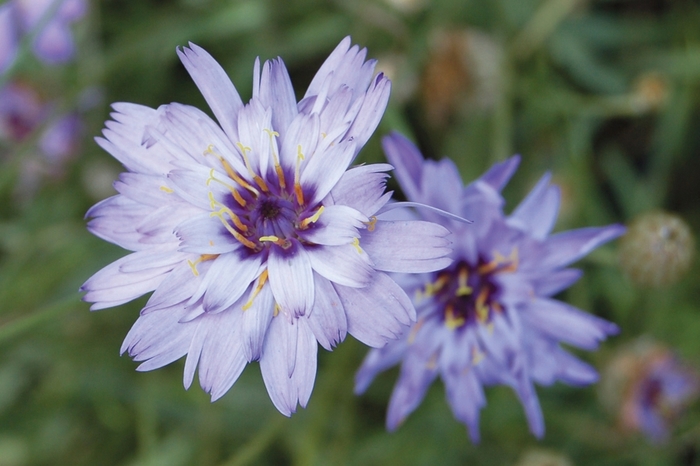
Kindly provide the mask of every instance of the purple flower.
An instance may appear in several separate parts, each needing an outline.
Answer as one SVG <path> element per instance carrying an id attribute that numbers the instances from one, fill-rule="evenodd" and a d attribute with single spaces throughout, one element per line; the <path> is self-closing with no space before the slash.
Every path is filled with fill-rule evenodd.
<path id="1" fill-rule="evenodd" d="M 11 2 L 0 5 L 0 73 L 3 73 L 13 62 L 17 53 L 18 45 L 17 33 L 15 27 L 15 21 L 13 15 L 13 6 Z"/>
<path id="2" fill-rule="evenodd" d="M 604 399 L 618 413 L 621 425 L 626 430 L 644 432 L 654 443 L 662 443 L 668 440 L 672 425 L 691 402 L 697 398 L 700 393 L 700 380 L 697 372 L 683 362 L 668 348 L 645 339 L 640 339 L 617 355 L 603 373 L 602 392 Z"/>
<path id="3" fill-rule="evenodd" d="M 14 82 L 0 88 L 0 138 L 14 142 L 21 142 L 31 135 L 41 124 L 47 116 L 47 107 L 38 94 L 32 87 L 21 83 Z"/>
<path id="4" fill-rule="evenodd" d="M 467 425 L 473 443 L 479 440 L 479 411 L 486 403 L 483 387 L 498 384 L 510 386 L 516 393 L 524 407 L 531 431 L 540 438 L 544 432 L 544 422 L 533 382 L 547 386 L 559 380 L 572 385 L 586 385 L 598 380 L 596 371 L 561 348 L 561 342 L 590 351 L 609 335 L 617 333 L 617 326 L 550 297 L 571 285 L 581 276 L 581 271 L 565 267 L 599 245 L 622 234 L 625 228 L 617 225 L 568 231 L 551 235 L 560 201 L 559 189 L 549 184 L 550 176 L 546 174 L 510 216 L 504 216 L 502 209 L 504 202 L 500 192 L 517 168 L 519 156 L 497 164 L 476 181 L 464 188 L 455 165 L 447 158 L 437 162 L 425 160 L 409 141 L 396 133 L 383 139 L 384 149 L 390 162 L 395 166 L 397 178 L 409 200 L 427 204 L 473 220 L 471 225 L 461 224 L 426 211 L 424 218 L 443 223 L 453 232 L 454 264 L 438 272 L 407 277 L 403 283 L 407 292 L 414 297 L 419 320 L 402 338 L 368 354 L 356 377 L 356 391 L 362 394 L 378 373 L 400 362 L 401 371 L 388 406 L 387 427 L 392 431 L 419 405 L 429 386 L 439 374 L 443 378 L 449 402 L 456 418 Z"/>
<path id="5" fill-rule="evenodd" d="M 70 60 L 74 54 L 75 48 L 69 25 L 84 16 L 87 10 L 87 2 L 83 0 L 11 0 L 0 6 L 0 74 L 10 66 L 16 55 L 19 42 L 22 36 L 29 34 L 44 20 L 45 22 L 34 40 L 32 47 L 36 56 L 43 61 L 50 64 L 64 63 Z M 51 17 L 44 18 L 47 14 Z"/>
<path id="6" fill-rule="evenodd" d="M 286 416 L 295 411 L 297 402 L 305 406 L 310 396 L 316 373 L 317 342 L 329 351 L 349 333 L 370 346 L 381 346 L 415 320 L 415 309 L 406 294 L 386 273 L 406 268 L 422 272 L 441 269 L 451 262 L 447 229 L 424 221 L 404 222 L 380 221 L 375 216 L 391 195 L 383 192 L 389 164 L 364 165 L 347 169 L 378 124 L 388 100 L 391 82 L 381 74 L 373 76 L 374 60 L 365 61 L 366 50 L 352 45 L 348 36 L 334 50 L 314 77 L 303 99 L 297 104 L 289 76 L 281 58 L 254 65 L 253 98 L 245 105 L 221 66 L 203 49 L 193 44 L 177 52 L 218 120 L 219 126 L 197 108 L 177 104 L 163 105 L 156 110 L 134 104 L 114 103 L 115 114 L 97 143 L 127 167 L 114 186 L 121 193 L 98 204 L 87 213 L 91 233 L 134 252 L 98 272 L 81 287 L 94 310 L 115 306 L 154 291 L 122 346 L 146 371 L 161 367 L 186 355 L 183 384 L 189 388 L 198 365 L 200 385 L 217 400 L 233 385 L 247 363 L 259 359 L 265 385 L 275 406 Z"/>

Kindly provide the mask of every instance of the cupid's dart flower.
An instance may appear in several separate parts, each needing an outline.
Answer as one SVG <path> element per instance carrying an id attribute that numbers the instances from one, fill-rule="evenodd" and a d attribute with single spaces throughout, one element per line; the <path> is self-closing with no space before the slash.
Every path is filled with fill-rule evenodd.
<path id="1" fill-rule="evenodd" d="M 624 228 L 618 225 L 569 231 L 550 235 L 556 219 L 559 203 L 559 190 L 550 184 L 546 174 L 510 216 L 504 216 L 502 209 L 504 202 L 500 192 L 517 168 L 519 158 L 515 157 L 494 166 L 477 180 L 464 188 L 455 165 L 446 159 L 439 162 L 425 161 L 414 145 L 395 133 L 383 141 L 388 160 L 396 167 L 396 176 L 409 200 L 429 205 L 474 220 L 470 226 L 421 210 L 426 219 L 443 223 L 453 232 L 454 264 L 434 273 L 404 277 L 404 287 L 414 298 L 418 314 L 418 321 L 401 339 L 391 342 L 383 348 L 370 351 L 356 377 L 356 391 L 362 394 L 378 373 L 401 362 L 401 372 L 388 405 L 387 427 L 392 431 L 419 405 L 428 388 L 438 375 L 444 380 L 448 400 L 456 418 L 467 425 L 472 441 L 479 441 L 479 411 L 486 403 L 483 387 L 498 384 L 510 386 L 516 393 L 524 407 L 531 431 L 540 438 L 544 432 L 544 421 L 533 383 L 549 385 L 559 380 L 572 385 L 586 385 L 598 380 L 596 371 L 561 348 L 561 342 L 592 351 L 609 335 L 618 333 L 615 325 L 550 297 L 571 285 L 581 276 L 581 271 L 565 267 L 601 244 L 623 234 Z"/>
<path id="2" fill-rule="evenodd" d="M 134 252 L 96 273 L 81 287 L 94 310 L 115 306 L 154 291 L 122 346 L 146 370 L 158 368 L 185 356 L 184 385 L 189 388 L 198 365 L 200 385 L 217 400 L 233 385 L 247 363 L 259 359 L 264 382 L 275 406 L 286 416 L 295 411 L 298 402 L 305 407 L 311 393 L 317 366 L 317 342 L 329 351 L 349 333 L 370 346 L 382 346 L 415 320 L 415 309 L 406 294 L 385 272 L 438 270 L 450 263 L 448 231 L 440 225 L 422 221 L 381 221 L 375 216 L 391 197 L 384 190 L 389 165 L 379 164 L 347 168 L 378 125 L 388 100 L 391 82 L 381 74 L 373 76 L 374 60 L 365 61 L 366 49 L 351 45 L 349 36 L 338 45 L 315 75 L 303 99 L 297 104 L 288 73 L 281 59 L 254 64 L 253 98 L 245 105 L 221 66 L 203 49 L 193 44 L 177 52 L 218 120 L 219 126 L 198 109 L 176 103 L 155 109 L 119 102 L 99 144 L 128 168 L 115 184 L 119 194 L 98 204 L 88 211 L 90 232 Z"/>

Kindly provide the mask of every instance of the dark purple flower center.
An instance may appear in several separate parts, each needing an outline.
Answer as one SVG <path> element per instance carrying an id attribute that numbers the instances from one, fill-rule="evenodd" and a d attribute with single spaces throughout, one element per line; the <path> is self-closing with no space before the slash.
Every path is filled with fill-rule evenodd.
<path id="1" fill-rule="evenodd" d="M 299 182 L 298 166 L 293 176 L 293 184 L 288 182 L 292 178 L 291 174 L 285 174 L 280 166 L 276 165 L 274 174 L 266 179 L 250 171 L 253 183 L 247 181 L 233 170 L 231 166 L 210 147 L 207 151 L 218 156 L 226 173 L 236 184 L 232 186 L 216 178 L 215 171 L 212 172 L 209 182 L 222 182 L 231 192 L 230 197 L 227 196 L 223 203 L 211 198 L 212 214 L 220 219 L 223 225 L 233 237 L 253 252 L 257 253 L 274 245 L 286 250 L 292 246 L 292 240 L 304 242 L 298 232 L 314 227 L 324 209 L 320 203 L 312 206 L 306 204 L 304 199 L 309 197 L 309 193 L 305 193 Z"/>
<path id="2" fill-rule="evenodd" d="M 486 324 L 490 323 L 494 314 L 502 312 L 503 308 L 498 300 L 500 293 L 498 283 L 495 279 L 496 274 L 513 272 L 517 270 L 518 262 L 516 248 L 509 257 L 504 257 L 498 253 L 493 260 L 488 261 L 481 257 L 475 265 L 464 261 L 457 262 L 452 267 L 436 273 L 434 281 L 427 284 L 424 290 L 419 290 L 419 298 L 432 297 L 442 311 L 442 317 L 445 325 L 452 329 L 477 323 Z"/>

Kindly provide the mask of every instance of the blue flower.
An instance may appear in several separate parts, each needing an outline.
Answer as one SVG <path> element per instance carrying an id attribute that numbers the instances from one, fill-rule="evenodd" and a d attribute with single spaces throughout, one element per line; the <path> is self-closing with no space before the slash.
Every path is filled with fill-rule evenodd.
<path id="1" fill-rule="evenodd" d="M 586 385 L 598 380 L 596 371 L 561 348 L 560 342 L 591 351 L 606 337 L 619 331 L 615 325 L 550 297 L 574 283 L 581 275 L 581 271 L 565 267 L 601 244 L 623 234 L 624 228 L 618 225 L 569 231 L 550 235 L 558 210 L 560 198 L 559 190 L 550 184 L 550 174 L 545 175 L 511 215 L 504 217 L 501 191 L 520 163 L 517 156 L 494 166 L 478 180 L 464 187 L 454 164 L 446 158 L 438 162 L 426 160 L 409 141 L 396 133 L 383 139 L 384 150 L 409 201 L 427 204 L 473 220 L 471 225 L 456 222 L 429 211 L 421 210 L 425 219 L 442 223 L 453 232 L 453 264 L 437 272 L 405 277 L 402 282 L 409 295 L 413 295 L 418 314 L 417 323 L 401 338 L 380 349 L 370 350 L 356 377 L 356 392 L 363 393 L 378 373 L 401 362 L 401 371 L 390 400 L 387 419 L 387 429 L 394 430 L 419 405 L 428 388 L 438 375 L 442 378 L 455 417 L 467 426 L 473 443 L 479 440 L 479 411 L 486 403 L 483 387 L 498 384 L 511 386 L 524 407 L 531 431 L 540 438 L 544 432 L 544 421 L 533 383 L 549 385 L 559 380 L 572 385 Z"/>
<path id="2" fill-rule="evenodd" d="M 425 221 L 397 222 L 377 220 L 376 215 L 391 197 L 384 190 L 389 164 L 348 167 L 375 129 L 389 100 L 390 81 L 381 74 L 373 75 L 375 60 L 365 61 L 366 52 L 344 38 L 318 71 L 302 100 L 297 103 L 287 71 L 281 59 L 255 64 L 252 100 L 245 105 L 221 66 L 203 49 L 193 44 L 177 53 L 217 118 L 219 126 L 198 109 L 174 103 L 155 109 L 133 104 L 114 104 L 115 112 L 97 143 L 127 167 L 114 186 L 120 193 L 96 205 L 87 214 L 91 233 L 134 252 L 97 272 L 81 287 L 94 310 L 115 306 L 154 291 L 121 348 L 141 363 L 139 370 L 157 369 L 186 355 L 183 384 L 189 388 L 198 365 L 200 385 L 217 400 L 233 385 L 247 363 L 259 359 L 264 382 L 275 406 L 287 416 L 308 402 L 316 375 L 317 342 L 329 351 L 349 333 L 370 346 L 382 346 L 415 320 L 415 309 L 404 291 L 385 273 L 406 267 L 422 272 L 441 269 L 451 262 L 447 229 Z"/>

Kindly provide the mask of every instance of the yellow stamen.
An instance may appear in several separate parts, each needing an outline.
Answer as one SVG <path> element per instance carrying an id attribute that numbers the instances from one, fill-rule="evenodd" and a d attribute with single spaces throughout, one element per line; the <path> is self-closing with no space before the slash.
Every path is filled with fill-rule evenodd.
<path id="1" fill-rule="evenodd" d="M 367 229 L 369 232 L 373 232 L 375 230 L 377 221 L 377 217 L 375 216 L 371 216 L 369 222 L 362 222 L 365 223 L 367 225 Z"/>
<path id="2" fill-rule="evenodd" d="M 218 213 L 221 214 L 226 213 L 230 217 L 234 224 L 242 233 L 246 233 L 249 229 L 247 225 L 245 225 L 235 213 L 226 206 L 217 201 L 214 197 L 212 192 L 209 192 L 210 205 L 212 209 L 219 207 Z"/>
<path id="3" fill-rule="evenodd" d="M 473 348 L 472 346 L 472 363 L 473 365 L 477 365 L 484 359 L 485 355 L 484 353 L 479 350 L 475 345 Z"/>
<path id="4" fill-rule="evenodd" d="M 312 216 L 305 219 L 301 222 L 301 228 L 304 229 L 308 227 L 311 223 L 315 223 L 320 217 L 325 208 L 324 206 L 320 206 L 318 210 Z"/>
<path id="5" fill-rule="evenodd" d="M 359 240 L 358 238 L 354 238 L 351 244 L 354 246 L 359 254 L 362 254 L 362 250 L 360 246 Z"/>
<path id="6" fill-rule="evenodd" d="M 271 235 L 269 236 L 263 236 L 259 238 L 260 243 L 261 242 L 271 242 L 285 249 L 289 248 L 291 246 L 291 242 L 287 239 L 283 239 L 279 238 L 276 236 Z"/>
<path id="7" fill-rule="evenodd" d="M 465 268 L 460 268 L 458 276 L 458 288 L 455 293 L 457 297 L 470 295 L 473 291 L 473 289 L 467 285 L 468 274 L 468 270 Z"/>
<path id="8" fill-rule="evenodd" d="M 300 166 L 301 162 L 304 158 L 301 145 L 297 145 L 297 157 L 295 170 L 294 185 L 294 189 L 298 204 L 303 206 L 304 202 L 303 192 L 300 183 Z"/>
<path id="9" fill-rule="evenodd" d="M 475 305 L 478 320 L 482 323 L 486 322 L 488 318 L 489 314 L 489 308 L 485 304 L 488 297 L 488 289 L 482 288 L 476 300 Z"/>
<path id="10" fill-rule="evenodd" d="M 214 150 L 214 145 L 210 144 L 204 152 L 203 155 L 211 154 L 215 156 L 219 160 L 229 177 L 245 189 L 249 190 L 252 193 L 257 197 L 259 195 L 259 191 L 238 175 L 224 158 Z"/>
<path id="11" fill-rule="evenodd" d="M 235 200 L 243 207 L 245 207 L 247 203 L 241 196 L 238 192 L 236 188 L 221 180 L 215 177 L 215 170 L 213 167 L 210 171 L 210 175 L 206 182 L 206 185 L 209 186 L 212 181 L 218 182 L 227 188 L 232 194 Z M 240 180 L 243 181 L 245 184 L 245 180 Z M 255 192 L 257 193 L 257 189 Z"/>
<path id="12" fill-rule="evenodd" d="M 445 311 L 445 325 L 449 328 L 447 329 L 453 330 L 463 325 L 465 321 L 464 317 L 459 316 L 459 317 L 455 315 L 454 309 L 452 305 L 447 305 Z"/>
<path id="13" fill-rule="evenodd" d="M 252 295 L 248 301 L 242 306 L 242 310 L 245 311 L 249 309 L 252 305 L 254 300 L 260 292 L 265 284 L 268 278 L 268 271 L 266 268 L 261 274 L 258 279 L 258 283 L 253 291 Z"/>
<path id="14" fill-rule="evenodd" d="M 257 249 L 256 244 L 246 238 L 240 233 L 236 230 L 224 219 L 222 210 L 209 214 L 213 217 L 214 216 L 218 217 L 224 226 L 232 235 L 236 239 L 240 242 L 245 246 L 253 250 Z"/>
<path id="15" fill-rule="evenodd" d="M 159 189 L 164 192 L 170 194 L 174 192 L 174 190 L 166 186 L 160 186 L 160 188 Z"/>
<path id="16" fill-rule="evenodd" d="M 270 139 L 270 145 L 273 157 L 274 163 L 274 167 L 280 183 L 280 187 L 285 190 L 286 184 L 284 174 L 281 166 L 279 162 L 278 156 L 274 149 L 275 145 L 273 137 L 279 137 L 279 133 L 275 131 L 268 129 L 263 130 L 269 135 Z"/>
<path id="17" fill-rule="evenodd" d="M 419 319 L 416 323 L 411 329 L 407 341 L 409 345 L 414 343 L 417 333 L 423 325 L 424 323 L 424 319 Z"/>
<path id="18" fill-rule="evenodd" d="M 199 276 L 199 272 L 197 270 L 196 266 L 202 262 L 216 259 L 218 256 L 218 254 L 204 254 L 194 261 L 188 260 L 187 262 L 191 269 L 193 274 L 195 277 Z"/>
<path id="19" fill-rule="evenodd" d="M 254 173 L 250 164 L 247 153 L 253 150 L 249 147 L 244 145 L 240 142 L 237 142 L 236 145 L 239 149 L 242 155 L 245 164 L 249 174 L 264 193 L 270 191 L 264 180 L 258 175 Z"/>
<path id="20" fill-rule="evenodd" d="M 273 313 L 273 317 L 277 317 L 279 314 L 281 310 L 281 309 L 278 303 L 275 303 Z"/>

